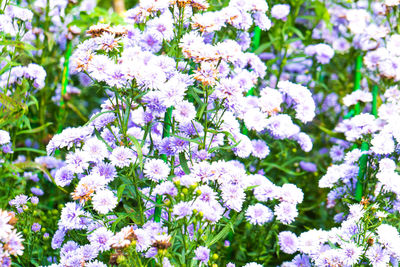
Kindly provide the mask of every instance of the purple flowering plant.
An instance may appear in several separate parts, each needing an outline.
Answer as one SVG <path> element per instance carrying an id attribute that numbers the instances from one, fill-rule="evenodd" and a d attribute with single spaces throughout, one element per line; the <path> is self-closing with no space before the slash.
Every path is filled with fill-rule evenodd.
<path id="1" fill-rule="evenodd" d="M 8 1 L 0 6 L 0 27 L 3 45 L 0 78 L 0 193 L 0 265 L 43 266 L 398 266 L 400 258 L 398 161 L 400 133 L 398 126 L 400 106 L 399 73 L 399 4 L 397 0 L 373 1 L 271 1 L 143 0 L 121 13 L 121 1 L 111 1 L 118 14 L 96 7 L 96 1 L 35 1 Z"/>

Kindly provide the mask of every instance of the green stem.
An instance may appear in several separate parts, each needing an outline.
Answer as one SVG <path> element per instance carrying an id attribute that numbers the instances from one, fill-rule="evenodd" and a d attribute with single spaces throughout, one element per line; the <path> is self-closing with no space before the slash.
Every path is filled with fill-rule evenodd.
<path id="1" fill-rule="evenodd" d="M 378 93 L 379 89 L 377 85 L 373 85 L 372 92 L 373 97 L 372 104 L 372 108 L 371 112 L 373 116 L 374 115 L 377 119 L 378 115 L 378 111 L 377 104 Z"/>
<path id="2" fill-rule="evenodd" d="M 355 73 L 354 82 L 354 86 L 353 91 L 359 90 L 361 87 L 361 74 L 362 62 L 363 58 L 362 55 L 358 55 L 356 59 Z M 360 107 L 360 103 L 357 103 L 354 108 L 355 114 L 356 115 L 360 114 L 361 110 Z"/>
<path id="3" fill-rule="evenodd" d="M 169 137 L 170 135 L 171 126 L 172 110 L 173 110 L 172 107 L 169 107 L 166 111 L 164 116 L 163 129 L 163 138 Z M 161 208 L 160 206 L 162 202 L 162 199 L 160 195 L 156 195 L 156 204 L 154 215 L 154 221 L 156 222 L 160 222 L 161 214 Z M 162 153 L 161 158 L 163 160 L 167 163 L 168 160 L 166 155 Z"/>
<path id="4" fill-rule="evenodd" d="M 62 88 L 60 102 L 60 112 L 59 119 L 61 123 L 59 123 L 58 128 L 58 133 L 62 132 L 63 127 L 62 122 L 64 121 L 64 117 L 66 112 L 66 105 L 64 99 L 65 94 L 66 96 L 68 83 L 69 69 L 69 61 L 72 51 L 72 43 L 71 41 L 67 41 L 66 54 L 65 52 L 64 59 L 64 65 L 62 77 Z"/>
<path id="5" fill-rule="evenodd" d="M 368 155 L 367 154 L 363 154 L 360 158 L 359 163 L 359 170 L 356 187 L 355 196 L 356 201 L 360 202 L 362 198 L 363 192 L 363 184 L 365 181 L 365 176 L 368 159 Z M 367 151 L 369 150 L 369 146 L 367 142 L 363 142 L 361 146 L 361 151 Z"/>

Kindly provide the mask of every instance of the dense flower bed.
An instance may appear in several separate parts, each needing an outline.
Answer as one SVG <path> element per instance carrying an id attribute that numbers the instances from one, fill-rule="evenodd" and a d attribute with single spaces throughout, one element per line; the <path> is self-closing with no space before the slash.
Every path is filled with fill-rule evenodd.
<path id="1" fill-rule="evenodd" d="M 113 1 L 114 13 L 111 5 L 94 0 L 72 1 L 10 1 L 0 4 L 1 55 L 0 92 L 0 266 L 7 266 L 296 266 L 399 266 L 400 254 L 400 180 L 399 176 L 400 118 L 400 1 L 350 1 L 180 0 L 144 0 L 125 10 L 119 1 Z"/>

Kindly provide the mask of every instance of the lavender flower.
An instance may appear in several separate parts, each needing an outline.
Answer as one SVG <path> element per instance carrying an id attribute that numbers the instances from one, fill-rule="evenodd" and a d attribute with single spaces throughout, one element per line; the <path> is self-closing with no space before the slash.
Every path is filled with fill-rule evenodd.
<path id="1" fill-rule="evenodd" d="M 205 264 L 207 264 L 208 261 L 210 256 L 210 249 L 206 247 L 202 246 L 199 246 L 195 251 L 195 259 L 200 261 Z"/>

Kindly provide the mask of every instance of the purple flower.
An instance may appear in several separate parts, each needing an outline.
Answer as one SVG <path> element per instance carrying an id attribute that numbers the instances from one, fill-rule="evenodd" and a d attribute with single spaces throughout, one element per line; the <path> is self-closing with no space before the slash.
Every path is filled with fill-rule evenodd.
<path id="1" fill-rule="evenodd" d="M 266 223 L 272 220 L 273 218 L 273 212 L 267 207 L 259 203 L 256 204 L 248 207 L 247 211 L 246 212 L 246 217 L 249 222 L 254 225 L 261 225 Z"/>
<path id="2" fill-rule="evenodd" d="M 39 189 L 41 188 L 32 187 L 31 190 L 31 191 L 34 195 L 41 196 L 44 194 L 43 190 Z"/>
<path id="3" fill-rule="evenodd" d="M 298 214 L 298 212 L 295 204 L 292 204 L 287 202 L 283 202 L 278 205 L 275 206 L 274 211 L 275 214 L 277 218 L 277 220 L 281 221 L 284 224 L 288 224 L 292 223 L 297 216 Z"/>
<path id="4" fill-rule="evenodd" d="M 74 173 L 66 166 L 57 170 L 55 176 L 55 181 L 57 185 L 62 187 L 67 186 L 69 185 L 74 178 Z"/>
<path id="5" fill-rule="evenodd" d="M 33 223 L 32 228 L 31 226 L 31 230 L 34 232 L 36 232 L 40 231 L 41 227 L 42 226 L 38 223 Z"/>
<path id="6" fill-rule="evenodd" d="M 64 227 L 62 227 L 57 230 L 53 236 L 51 244 L 51 246 L 53 249 L 57 249 L 61 247 L 61 245 L 64 240 L 65 235 L 67 231 Z"/>
<path id="7" fill-rule="evenodd" d="M 279 245 L 281 250 L 286 253 L 291 254 L 295 253 L 297 250 L 298 244 L 298 240 L 296 235 L 289 231 L 282 231 L 284 232 L 280 232 L 278 236 L 279 240 Z"/>
<path id="8" fill-rule="evenodd" d="M 178 220 L 179 219 L 183 218 L 186 216 L 190 215 L 192 212 L 192 208 L 190 203 L 186 202 L 181 202 L 176 204 L 175 204 L 172 215 L 176 216 Z"/>
<path id="9" fill-rule="evenodd" d="M 113 233 L 105 228 L 106 227 L 101 227 L 96 230 L 88 236 L 88 240 L 90 241 L 91 245 L 95 246 L 100 251 L 106 251 L 110 249 L 111 245 L 111 238 L 113 237 Z"/>
<path id="10" fill-rule="evenodd" d="M 162 41 L 162 34 L 159 32 L 155 30 L 151 30 L 144 32 L 144 34 L 142 35 L 142 39 L 140 43 L 142 48 L 145 50 L 147 50 L 155 53 L 159 51 L 161 49 Z"/>
<path id="11" fill-rule="evenodd" d="M 108 163 L 100 162 L 94 167 L 92 171 L 97 174 L 104 177 L 107 182 L 110 181 L 114 180 L 117 174 L 115 167 L 112 164 Z"/>
<path id="12" fill-rule="evenodd" d="M 31 203 L 35 205 L 36 205 L 40 202 L 39 201 L 38 197 L 34 196 L 32 196 L 31 199 Z"/>
<path id="13" fill-rule="evenodd" d="M 317 165 L 314 163 L 310 162 L 300 161 L 299 164 L 301 168 L 305 171 L 312 172 L 316 172 L 317 170 Z"/>
<path id="14" fill-rule="evenodd" d="M 199 246 L 195 251 L 195 259 L 200 261 L 206 265 L 209 259 L 210 253 L 210 249 L 206 247 L 202 246 Z"/>
<path id="15" fill-rule="evenodd" d="M 270 152 L 270 150 L 266 143 L 262 140 L 251 140 L 253 148 L 252 153 L 255 157 L 257 157 L 261 159 L 265 158 Z"/>

